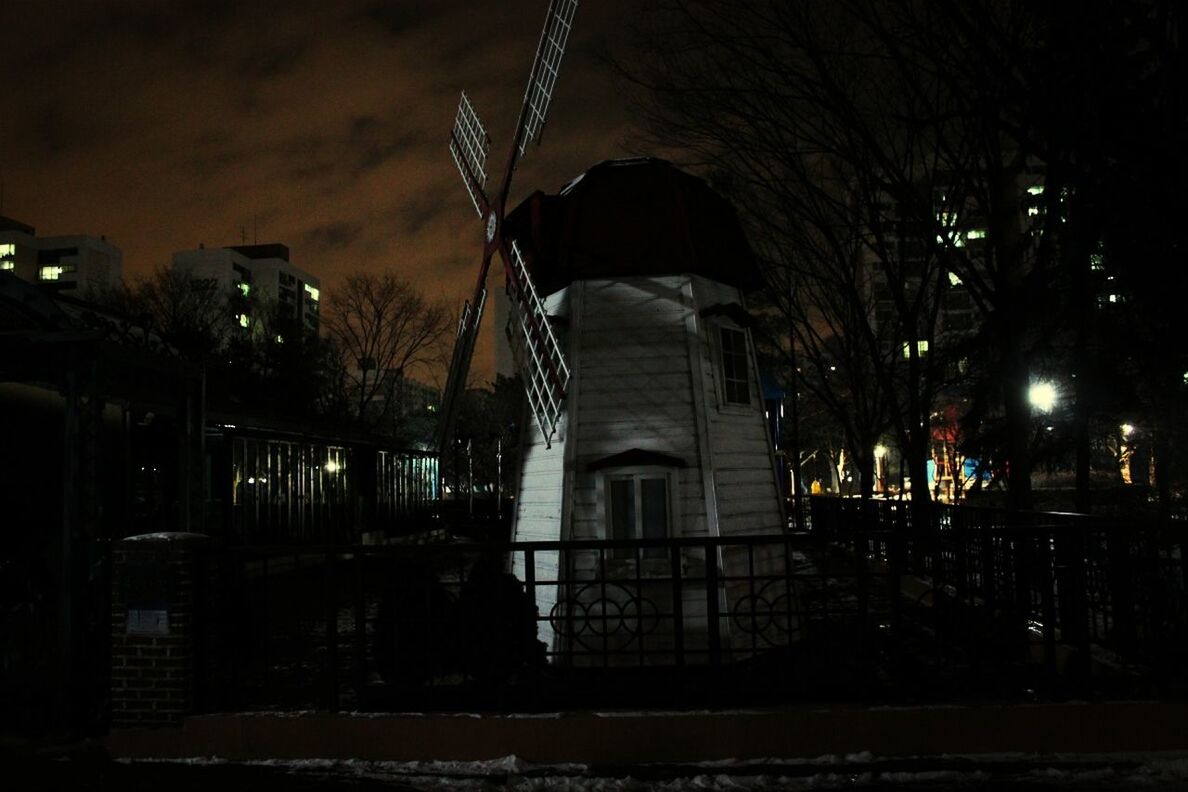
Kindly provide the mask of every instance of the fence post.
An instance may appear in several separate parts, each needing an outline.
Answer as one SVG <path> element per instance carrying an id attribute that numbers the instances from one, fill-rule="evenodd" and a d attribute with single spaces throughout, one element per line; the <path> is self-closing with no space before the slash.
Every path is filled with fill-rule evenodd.
<path id="1" fill-rule="evenodd" d="M 1057 672 L 1056 640 L 1055 636 L 1057 615 L 1054 569 L 1054 559 L 1052 549 L 1056 530 L 1049 526 L 1039 526 L 1036 532 L 1041 543 L 1040 551 L 1038 555 L 1039 567 L 1039 590 L 1041 606 L 1045 670 L 1049 678 L 1053 678 Z"/>
<path id="2" fill-rule="evenodd" d="M 705 546 L 705 570 L 707 637 L 710 664 L 715 667 L 719 667 L 721 659 L 720 652 L 721 648 L 720 637 L 719 610 L 719 583 L 717 559 L 717 548 L 712 542 L 707 542 Z"/>
<path id="3" fill-rule="evenodd" d="M 338 595 L 336 573 L 337 552 L 331 548 L 325 552 L 324 587 L 323 594 L 326 606 L 326 662 L 327 706 L 330 711 L 339 711 L 338 691 L 338 644 L 337 605 Z"/>
<path id="4" fill-rule="evenodd" d="M 674 646 L 674 662 L 676 666 L 683 667 L 685 663 L 684 642 L 683 597 L 682 558 L 681 546 L 673 545 L 670 552 L 671 564 L 673 636 Z"/>
<path id="5" fill-rule="evenodd" d="M 209 537 L 191 533 L 161 533 L 130 537 L 119 542 L 114 552 L 112 582 L 112 723 L 116 726 L 155 726 L 179 724 L 184 716 L 195 712 L 196 670 L 199 666 L 196 622 L 214 615 L 198 609 L 207 569 Z"/>
<path id="6" fill-rule="evenodd" d="M 1111 595 L 1111 606 L 1113 621 L 1113 635 L 1109 636 L 1114 642 L 1124 657 L 1133 650 L 1136 638 L 1133 581 L 1133 567 L 1131 562 L 1129 537 L 1122 525 L 1112 525 L 1107 535 L 1107 550 L 1109 558 L 1109 578 Z"/>
<path id="7" fill-rule="evenodd" d="M 1077 651 L 1075 672 L 1087 673 L 1089 669 L 1089 623 L 1086 560 L 1089 538 L 1087 532 L 1090 526 L 1071 524 L 1055 528 L 1056 545 L 1056 594 L 1058 606 L 1057 616 L 1060 626 L 1062 642 L 1074 646 Z"/>

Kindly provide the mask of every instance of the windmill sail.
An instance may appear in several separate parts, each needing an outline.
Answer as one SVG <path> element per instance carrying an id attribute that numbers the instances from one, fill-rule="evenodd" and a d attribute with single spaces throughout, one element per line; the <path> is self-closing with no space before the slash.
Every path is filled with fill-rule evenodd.
<path id="1" fill-rule="evenodd" d="M 465 91 L 461 96 L 449 148 L 475 208 L 485 225 L 486 245 L 473 305 L 464 312 L 445 390 L 437 440 L 442 452 L 452 433 L 457 401 L 463 392 L 486 295 L 485 283 L 492 254 L 497 250 L 501 253 L 514 312 L 513 343 L 529 399 L 547 445 L 555 432 L 569 380 L 569 371 L 516 244 L 502 237 L 502 221 L 514 168 L 532 140 L 539 143 L 579 0 L 551 0 L 501 181 L 490 198 L 486 191 L 489 138 Z"/>
<path id="2" fill-rule="evenodd" d="M 464 390 L 474 349 L 486 299 L 487 292 L 484 287 L 479 292 L 475 306 L 466 301 L 459 321 L 458 330 L 451 361 L 445 393 L 443 395 L 443 408 L 438 428 L 437 447 L 441 449 L 453 430 L 453 423 L 459 398 Z"/>
<path id="3" fill-rule="evenodd" d="M 535 289 L 516 243 L 510 243 L 511 260 L 508 272 L 507 286 L 513 309 L 509 330 L 512 346 L 532 410 L 548 447 L 556 429 L 569 380 L 569 370 L 542 303 Z"/>
<path id="4" fill-rule="evenodd" d="M 462 92 L 449 148 L 456 165 L 462 176 L 467 190 L 478 213 L 482 217 L 488 204 L 484 190 L 487 178 L 486 161 L 491 142 L 475 111 L 465 92 Z"/>
<path id="5" fill-rule="evenodd" d="M 529 143 L 535 140 L 539 145 L 541 132 L 545 121 L 577 6 L 579 0 L 552 0 L 534 62 L 524 100 L 523 128 L 518 141 L 518 159 L 525 155 Z"/>

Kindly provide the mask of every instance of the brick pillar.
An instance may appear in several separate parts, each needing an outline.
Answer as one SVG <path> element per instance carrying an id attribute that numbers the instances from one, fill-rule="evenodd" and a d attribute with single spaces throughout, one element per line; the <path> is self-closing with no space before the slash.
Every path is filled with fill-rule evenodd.
<path id="1" fill-rule="evenodd" d="M 205 579 L 209 539 L 204 535 L 185 533 L 156 533 L 126 538 L 116 545 L 112 559 L 112 726 L 153 726 L 174 725 L 194 710 L 196 654 L 196 612 Z"/>

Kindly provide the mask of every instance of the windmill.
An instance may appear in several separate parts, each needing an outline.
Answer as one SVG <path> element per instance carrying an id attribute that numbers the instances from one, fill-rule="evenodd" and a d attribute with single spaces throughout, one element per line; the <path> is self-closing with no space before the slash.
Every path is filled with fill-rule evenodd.
<path id="1" fill-rule="evenodd" d="M 467 95 L 461 97 L 450 148 L 486 234 L 474 299 L 466 304 L 459 325 L 438 438 L 441 451 L 449 441 L 457 402 L 464 386 L 487 294 L 485 283 L 494 255 L 503 261 L 512 313 L 508 330 L 535 425 L 523 427 L 511 538 L 516 542 L 779 535 L 784 523 L 744 294 L 759 285 L 759 271 L 733 208 L 705 182 L 658 159 L 611 160 L 591 167 L 554 196 L 536 192 L 511 212 L 506 205 L 512 174 L 531 142 L 539 140 L 578 0 L 552 0 L 500 183 L 487 192 L 489 139 Z M 522 580 L 551 581 L 533 589 L 541 621 L 539 638 L 564 651 L 582 641 L 571 615 L 634 608 L 638 623 L 649 591 L 659 586 L 657 612 L 671 612 L 671 585 L 651 581 L 667 562 L 651 548 L 621 556 L 535 549 L 530 568 L 525 554 L 513 554 L 510 570 Z M 781 550 L 759 559 L 739 547 L 708 560 L 736 582 L 747 572 L 782 566 Z M 610 591 L 598 577 L 616 568 L 637 579 L 635 589 Z M 723 586 L 720 601 L 732 614 L 756 597 Z M 706 617 L 688 612 L 683 635 L 705 634 Z"/>
<path id="2" fill-rule="evenodd" d="M 445 451 L 451 437 L 459 398 L 463 393 L 487 296 L 486 282 L 493 257 L 497 254 L 503 262 L 508 295 L 513 307 L 513 346 L 530 407 L 548 444 L 556 431 L 569 381 L 569 369 L 516 241 L 504 234 L 504 216 L 513 173 L 533 141 L 539 144 L 577 5 L 577 0 L 551 0 L 512 141 L 500 180 L 489 195 L 487 189 L 487 159 L 491 142 L 466 93 L 462 92 L 449 149 L 484 227 L 485 242 L 473 299 L 465 304 L 460 319 L 445 392 L 437 440 L 438 451 Z"/>

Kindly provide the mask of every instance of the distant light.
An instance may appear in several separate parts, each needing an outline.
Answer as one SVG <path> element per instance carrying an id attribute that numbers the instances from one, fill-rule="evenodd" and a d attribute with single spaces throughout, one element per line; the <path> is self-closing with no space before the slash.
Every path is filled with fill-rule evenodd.
<path id="1" fill-rule="evenodd" d="M 1031 384 L 1028 393 L 1029 404 L 1041 412 L 1047 413 L 1052 411 L 1056 405 L 1058 400 L 1058 394 L 1055 385 L 1050 382 L 1042 381 Z"/>
<path id="2" fill-rule="evenodd" d="M 1134 434 L 1135 428 L 1134 426 L 1128 423 L 1124 423 L 1119 427 L 1123 437 L 1128 438 Z"/>
<path id="3" fill-rule="evenodd" d="M 340 465 L 334 460 L 329 460 L 324 466 L 324 468 L 327 472 L 334 473 L 340 471 Z"/>
<path id="4" fill-rule="evenodd" d="M 253 486 L 256 482 L 254 477 L 250 477 L 247 479 L 247 483 Z"/>
<path id="5" fill-rule="evenodd" d="M 916 342 L 916 350 L 918 356 L 924 356 L 929 350 L 929 342 L 926 340 L 920 340 Z M 909 359 L 911 356 L 911 346 L 909 343 L 905 343 L 902 348 L 903 359 Z"/>
<path id="6" fill-rule="evenodd" d="M 836 367 L 835 365 L 831 365 L 830 367 L 829 365 L 829 369 L 832 373 L 832 371 L 836 371 Z"/>
<path id="7" fill-rule="evenodd" d="M 874 453 L 875 457 L 880 459 L 886 457 L 889 451 L 889 449 L 885 445 L 879 444 L 874 447 Z"/>

